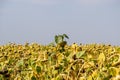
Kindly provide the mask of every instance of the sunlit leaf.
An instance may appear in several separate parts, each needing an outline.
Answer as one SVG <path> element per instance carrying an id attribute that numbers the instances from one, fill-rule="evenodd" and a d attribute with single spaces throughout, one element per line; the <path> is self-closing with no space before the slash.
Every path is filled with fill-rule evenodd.
<path id="1" fill-rule="evenodd" d="M 76 58 L 79 58 L 85 54 L 85 51 L 81 51 L 76 54 Z"/>
<path id="2" fill-rule="evenodd" d="M 105 61 L 105 57 L 104 53 L 100 53 L 99 57 L 98 58 L 99 63 L 103 63 Z"/>
<path id="3" fill-rule="evenodd" d="M 109 73 L 113 76 L 119 75 L 120 69 L 118 68 L 112 67 L 109 69 Z"/>
<path id="4" fill-rule="evenodd" d="M 19 66 L 23 66 L 24 64 L 24 60 L 22 59 L 18 61 L 16 65 Z"/>
<path id="5" fill-rule="evenodd" d="M 88 76 L 87 80 L 93 80 L 92 76 Z"/>

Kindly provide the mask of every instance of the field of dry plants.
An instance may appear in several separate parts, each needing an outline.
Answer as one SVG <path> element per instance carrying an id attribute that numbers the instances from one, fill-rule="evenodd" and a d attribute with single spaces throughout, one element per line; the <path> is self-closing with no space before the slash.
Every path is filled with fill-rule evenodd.
<path id="1" fill-rule="evenodd" d="M 53 43 L 46 45 L 42 45 L 35 43 L 29 43 L 23 44 L 25 45 L 11 43 L 3 45 L 0 46 L 0 80 L 119 80 L 120 78 L 120 46 L 116 46 L 101 44 L 79 44 L 74 43 L 70 45 L 67 44 L 67 41 L 65 41 L 65 37 L 66 39 L 70 38 L 66 35 L 65 34 L 61 35 L 56 35 L 55 38 L 55 43 Z"/>

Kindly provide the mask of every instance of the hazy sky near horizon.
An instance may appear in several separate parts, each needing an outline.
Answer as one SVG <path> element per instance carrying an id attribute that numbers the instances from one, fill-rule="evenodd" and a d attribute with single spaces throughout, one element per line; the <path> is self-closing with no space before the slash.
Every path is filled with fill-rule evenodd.
<path id="1" fill-rule="evenodd" d="M 103 43 L 116 45 L 120 45 L 120 0 L 0 0 L 0 44 L 5 44 L 9 42 L 21 43 L 30 42 L 35 42 L 43 44 L 47 44 L 53 41 L 54 39 L 54 35 L 58 34 L 62 34 L 64 33 L 66 34 L 71 38 L 67 41 L 70 43 L 76 42 L 79 43 Z"/>

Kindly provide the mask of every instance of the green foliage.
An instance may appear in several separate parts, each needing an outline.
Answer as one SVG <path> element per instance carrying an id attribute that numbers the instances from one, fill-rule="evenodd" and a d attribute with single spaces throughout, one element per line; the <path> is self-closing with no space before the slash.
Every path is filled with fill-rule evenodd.
<path id="1" fill-rule="evenodd" d="M 36 80 L 36 78 L 37 77 L 33 76 L 32 75 L 31 80 Z"/>
<path id="2" fill-rule="evenodd" d="M 36 67 L 36 72 L 39 74 L 41 71 L 41 67 L 39 66 Z"/>
<path id="3" fill-rule="evenodd" d="M 64 40 L 65 38 L 69 39 L 69 37 L 65 34 L 61 35 L 55 35 L 55 40 L 56 44 L 58 44 L 63 47 L 63 46 L 67 44 L 68 43 Z"/>

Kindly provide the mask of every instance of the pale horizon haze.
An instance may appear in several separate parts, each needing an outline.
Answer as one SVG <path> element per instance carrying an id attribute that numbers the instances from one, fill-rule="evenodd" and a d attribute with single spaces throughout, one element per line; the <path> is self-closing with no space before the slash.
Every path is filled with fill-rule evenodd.
<path id="1" fill-rule="evenodd" d="M 23 44 L 26 42 L 32 43 L 35 42 L 41 44 L 48 44 L 53 41 L 54 41 L 54 36 L 60 34 L 67 34 L 70 38 L 71 39 L 67 40 L 69 44 L 76 42 L 77 43 L 89 44 L 92 43 L 100 43 L 116 45 L 120 45 L 120 0 L 0 0 L 0 45 L 6 44 L 10 42 L 14 43 Z"/>

